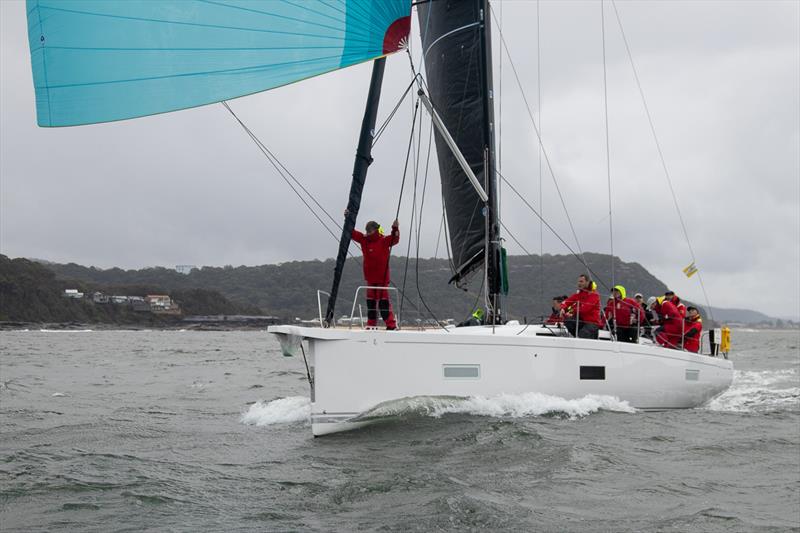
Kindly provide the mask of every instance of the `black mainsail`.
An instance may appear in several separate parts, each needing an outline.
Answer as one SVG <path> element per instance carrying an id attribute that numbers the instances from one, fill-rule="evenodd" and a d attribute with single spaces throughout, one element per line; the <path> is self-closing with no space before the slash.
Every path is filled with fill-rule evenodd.
<path id="1" fill-rule="evenodd" d="M 421 33 L 428 91 L 435 108 L 478 180 L 483 184 L 489 200 L 483 203 L 450 149 L 437 130 L 436 143 L 441 181 L 455 270 L 453 281 L 460 285 L 471 274 L 482 267 L 488 252 L 487 270 L 488 292 L 493 307 L 498 310 L 498 295 L 501 291 L 500 251 L 495 170 L 494 124 L 491 64 L 490 17 L 488 0 L 434 0 L 417 5 Z"/>

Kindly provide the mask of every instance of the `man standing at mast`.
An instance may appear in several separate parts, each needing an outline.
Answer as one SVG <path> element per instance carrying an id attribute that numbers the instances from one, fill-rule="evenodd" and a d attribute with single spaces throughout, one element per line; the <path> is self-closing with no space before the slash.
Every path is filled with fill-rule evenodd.
<path id="1" fill-rule="evenodd" d="M 398 329 L 387 290 L 380 287 L 388 287 L 390 280 L 389 260 L 391 251 L 391 247 L 399 243 L 399 223 L 396 219 L 392 225 L 390 236 L 384 236 L 378 223 L 370 220 L 366 225 L 365 234 L 355 229 L 352 232 L 352 240 L 360 244 L 363 254 L 363 271 L 366 283 L 369 287 L 377 287 L 367 289 L 368 327 L 376 327 L 379 310 L 388 330 Z"/>

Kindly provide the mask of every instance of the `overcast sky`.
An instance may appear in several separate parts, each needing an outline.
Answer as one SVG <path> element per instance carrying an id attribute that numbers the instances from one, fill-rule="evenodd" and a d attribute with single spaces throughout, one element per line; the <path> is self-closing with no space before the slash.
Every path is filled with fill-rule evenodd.
<path id="1" fill-rule="evenodd" d="M 284 183 L 221 104 L 111 124 L 51 129 L 37 128 L 23 1 L 0 1 L 0 254 L 98 266 L 250 265 L 335 256 L 337 244 Z M 798 317 L 800 309 L 800 1 L 617 2 L 618 8 L 712 306 L 753 308 L 774 316 Z M 600 2 L 540 2 L 541 80 L 537 80 L 537 3 L 532 0 L 493 3 L 527 98 L 542 126 L 542 138 L 583 250 L 610 253 Z M 614 254 L 641 264 L 686 298 L 703 302 L 697 277 L 686 279 L 680 270 L 692 260 L 661 166 L 611 4 L 605 5 Z M 276 90 L 231 101 L 234 110 L 337 219 L 345 206 L 371 65 L 360 65 Z M 539 204 L 539 168 L 537 142 L 512 70 L 495 31 L 495 88 L 503 111 L 496 110 L 502 135 L 502 171 L 574 249 L 575 243 L 550 174 L 542 175 L 543 202 Z M 358 225 L 371 218 L 389 225 L 397 204 L 413 106 L 409 100 L 375 148 Z M 530 252 L 539 253 L 539 221 L 507 190 L 502 192 L 502 220 Z M 420 256 L 434 256 L 442 214 L 437 171 L 432 163 L 422 223 Z M 388 59 L 379 121 L 386 116 L 411 78 L 408 57 L 398 54 Z M 404 256 L 413 193 L 407 188 L 400 214 Z M 545 232 L 545 253 L 569 253 L 555 237 Z M 419 64 L 417 25 L 411 54 Z M 525 253 L 510 239 L 507 245 L 511 254 Z"/>

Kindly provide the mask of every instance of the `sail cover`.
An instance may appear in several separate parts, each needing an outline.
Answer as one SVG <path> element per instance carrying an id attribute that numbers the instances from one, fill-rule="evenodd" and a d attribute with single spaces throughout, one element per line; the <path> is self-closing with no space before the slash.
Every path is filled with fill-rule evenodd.
<path id="1" fill-rule="evenodd" d="M 165 0 L 27 0 L 28 29 L 39 126 L 69 126 L 127 119 L 204 105 L 269 89 L 386 55 L 405 47 L 410 27 L 411 0 Z"/>
<path id="2" fill-rule="evenodd" d="M 485 102 L 488 83 L 483 74 L 490 68 L 486 65 L 482 37 L 482 0 L 441 0 L 418 5 L 418 14 L 422 39 L 427 84 L 433 105 L 479 181 L 484 185 L 484 147 L 493 148 L 490 125 L 492 114 L 491 105 Z M 482 202 L 449 148 L 437 132 L 436 143 L 439 167 L 455 272 L 453 280 L 458 282 L 470 273 L 483 265 L 486 223 Z"/>

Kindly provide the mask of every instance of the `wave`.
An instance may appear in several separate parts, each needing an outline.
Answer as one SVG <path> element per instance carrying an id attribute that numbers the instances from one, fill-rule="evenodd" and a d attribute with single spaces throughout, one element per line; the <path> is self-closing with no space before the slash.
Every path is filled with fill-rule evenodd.
<path id="1" fill-rule="evenodd" d="M 363 419 L 414 414 L 438 418 L 448 414 L 469 414 L 478 416 L 519 418 L 549 415 L 563 415 L 569 418 L 583 417 L 602 410 L 632 413 L 636 411 L 628 402 L 622 401 L 615 397 L 602 395 L 588 395 L 582 398 L 569 400 L 564 398 L 538 393 L 525 393 L 521 394 L 503 394 L 491 397 L 477 396 L 464 398 L 460 397 L 435 397 L 423 396 L 400 399 L 382 403 L 357 418 Z"/>
<path id="2" fill-rule="evenodd" d="M 520 418 L 553 415 L 573 419 L 586 416 L 601 411 L 632 413 L 637 411 L 629 403 L 612 396 L 592 395 L 570 400 L 559 397 L 536 393 L 525 393 L 520 395 L 504 394 L 492 397 L 461 397 L 421 396 L 398 399 L 382 403 L 358 416 L 357 420 L 371 420 L 415 416 L 426 416 L 439 418 L 447 414 L 467 414 L 479 416 Z M 246 424 L 260 426 L 297 423 L 301 422 L 310 423 L 311 404 L 308 397 L 287 397 L 266 402 L 261 400 L 253 404 L 241 416 L 240 421 Z"/>
<path id="3" fill-rule="evenodd" d="M 722 394 L 709 402 L 705 408 L 715 411 L 742 412 L 752 412 L 769 411 L 791 407 L 800 407 L 800 383 L 795 369 L 783 369 L 772 371 L 734 371 L 734 378 L 732 386 Z"/>
<path id="4" fill-rule="evenodd" d="M 259 401 L 251 405 L 247 411 L 241 415 L 240 421 L 246 424 L 260 426 L 295 423 L 302 422 L 310 423 L 311 402 L 308 397 L 297 396 L 291 397 L 281 398 L 267 402 L 263 401 Z"/>

